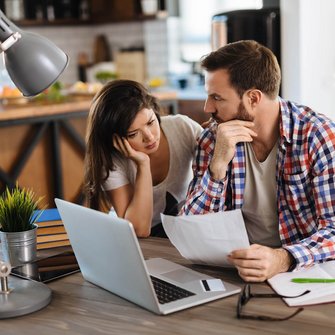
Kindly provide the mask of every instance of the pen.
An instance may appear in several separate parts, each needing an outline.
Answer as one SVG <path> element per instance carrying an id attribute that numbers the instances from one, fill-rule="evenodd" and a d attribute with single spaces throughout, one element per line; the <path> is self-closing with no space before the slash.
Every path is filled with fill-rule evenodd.
<path id="1" fill-rule="evenodd" d="M 335 279 L 334 278 L 330 279 L 322 278 L 293 278 L 291 281 L 295 283 L 335 283 Z"/>

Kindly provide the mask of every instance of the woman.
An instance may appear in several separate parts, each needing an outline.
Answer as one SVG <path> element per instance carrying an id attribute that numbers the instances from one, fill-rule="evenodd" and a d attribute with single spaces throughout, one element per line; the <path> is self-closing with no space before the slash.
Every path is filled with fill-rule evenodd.
<path id="1" fill-rule="evenodd" d="M 85 161 L 85 190 L 89 207 L 96 209 L 108 209 L 113 208 L 117 215 L 130 221 L 133 225 L 138 237 L 147 237 L 151 234 L 155 236 L 165 236 L 161 223 L 160 213 L 173 214 L 172 210 L 177 208 L 177 204 L 185 199 L 187 188 L 192 176 L 191 165 L 196 144 L 196 139 L 202 130 L 201 126 L 186 116 L 178 115 L 160 117 L 157 101 L 141 84 L 128 80 L 118 80 L 107 83 L 95 97 L 89 114 L 87 134 L 87 147 Z"/>

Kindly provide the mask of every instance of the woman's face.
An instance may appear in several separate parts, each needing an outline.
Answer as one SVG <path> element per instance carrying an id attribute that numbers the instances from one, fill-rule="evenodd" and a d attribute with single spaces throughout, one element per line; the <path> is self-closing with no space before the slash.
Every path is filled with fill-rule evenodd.
<path id="1" fill-rule="evenodd" d="M 145 108 L 138 112 L 133 122 L 129 128 L 127 134 L 127 139 L 129 143 L 134 150 L 150 154 L 157 151 L 160 141 L 160 126 L 157 118 L 153 110 Z"/>

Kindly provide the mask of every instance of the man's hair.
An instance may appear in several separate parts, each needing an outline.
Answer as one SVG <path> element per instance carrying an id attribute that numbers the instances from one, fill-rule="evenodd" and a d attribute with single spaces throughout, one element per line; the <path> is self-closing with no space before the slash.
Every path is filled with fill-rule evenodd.
<path id="1" fill-rule="evenodd" d="M 224 69 L 228 71 L 229 76 L 232 87 L 236 89 L 241 98 L 246 90 L 250 89 L 258 89 L 268 96 L 272 99 L 276 98 L 279 93 L 281 78 L 281 71 L 276 57 L 271 50 L 257 42 L 252 40 L 244 40 L 228 44 L 209 54 L 203 57 L 201 61 L 201 66 L 208 72 Z"/>

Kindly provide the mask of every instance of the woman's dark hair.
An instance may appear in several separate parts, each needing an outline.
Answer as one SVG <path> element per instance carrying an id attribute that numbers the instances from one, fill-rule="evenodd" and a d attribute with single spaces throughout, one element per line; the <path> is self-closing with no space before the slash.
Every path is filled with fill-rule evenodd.
<path id="1" fill-rule="evenodd" d="M 121 154 L 113 147 L 113 135 L 117 134 L 121 137 L 125 137 L 138 112 L 145 108 L 154 110 L 159 122 L 160 122 L 159 111 L 159 106 L 155 97 L 149 94 L 145 87 L 137 82 L 129 80 L 115 80 L 106 84 L 94 98 L 90 109 L 86 134 L 86 145 L 85 164 L 84 191 L 87 203 L 90 208 L 108 210 L 111 206 L 108 198 L 102 187 L 108 177 L 109 171 L 114 169 L 113 159 Z"/>
<path id="2" fill-rule="evenodd" d="M 235 88 L 241 98 L 246 90 L 253 89 L 258 89 L 273 99 L 278 97 L 281 79 L 281 71 L 277 59 L 271 50 L 257 42 L 252 40 L 243 40 L 228 44 L 209 54 L 204 57 L 201 62 L 202 67 L 209 72 L 224 69 L 228 71 L 232 87 Z"/>

